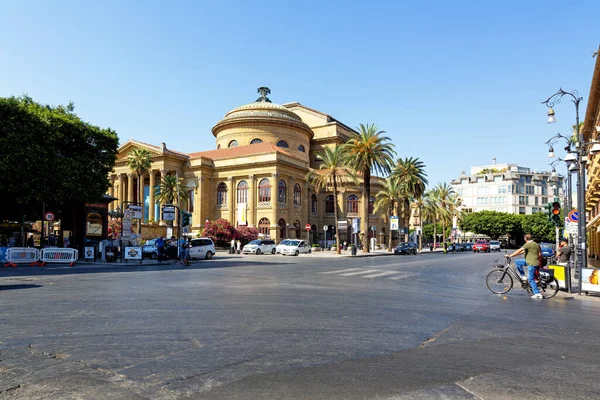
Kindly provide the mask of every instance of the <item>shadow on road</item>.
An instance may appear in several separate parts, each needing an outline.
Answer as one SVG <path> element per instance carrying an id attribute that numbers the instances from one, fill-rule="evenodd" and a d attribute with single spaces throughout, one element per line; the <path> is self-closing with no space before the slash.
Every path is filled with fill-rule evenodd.
<path id="1" fill-rule="evenodd" d="M 14 284 L 10 285 L 0 285 L 0 291 L 5 290 L 10 290 L 27 289 L 34 288 L 43 287 L 43 285 L 31 284 Z"/>

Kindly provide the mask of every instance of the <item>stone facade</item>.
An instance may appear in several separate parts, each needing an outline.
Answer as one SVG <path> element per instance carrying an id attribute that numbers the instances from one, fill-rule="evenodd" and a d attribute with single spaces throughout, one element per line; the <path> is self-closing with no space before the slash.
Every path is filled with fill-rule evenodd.
<path id="1" fill-rule="evenodd" d="M 140 147 L 147 149 L 152 155 L 152 168 L 140 180 L 144 186 L 144 221 L 160 221 L 160 205 L 155 204 L 153 188 L 159 185 L 162 176 L 169 174 L 182 178 L 182 184 L 187 187 L 190 198 L 181 208 L 192 213 L 192 233 L 197 233 L 207 220 L 226 219 L 236 226 L 245 224 L 258 228 L 261 233 L 278 241 L 284 238 L 301 238 L 313 241 L 330 239 L 334 223 L 331 192 L 316 193 L 306 178 L 309 168 L 318 168 L 320 163 L 316 155 L 323 147 L 345 143 L 355 131 L 328 115 L 296 103 L 280 105 L 272 103 L 264 96 L 261 100 L 237 108 L 229 112 L 212 130 L 216 143 L 216 150 L 186 153 L 168 149 L 165 143 L 157 146 L 130 139 L 120 147 L 114 170 L 110 177 L 112 185 L 107 194 L 119 199 L 110 206 L 113 210 L 124 201 L 139 201 L 138 177 L 129 170 L 126 160 L 130 150 Z M 361 204 L 364 199 L 361 187 L 345 186 L 337 198 L 341 219 L 348 220 L 348 232 L 340 232 L 342 241 L 352 242 L 352 218 L 360 216 Z M 376 235 L 378 243 L 385 242 L 389 227 L 388 217 L 381 214 L 369 216 L 369 225 L 377 228 L 376 232 L 369 231 L 369 237 Z M 383 183 L 383 178 L 373 177 L 371 183 L 371 202 Z M 305 230 L 306 223 L 311 225 L 310 233 Z M 329 228 L 326 234 L 323 229 L 326 224 Z"/>

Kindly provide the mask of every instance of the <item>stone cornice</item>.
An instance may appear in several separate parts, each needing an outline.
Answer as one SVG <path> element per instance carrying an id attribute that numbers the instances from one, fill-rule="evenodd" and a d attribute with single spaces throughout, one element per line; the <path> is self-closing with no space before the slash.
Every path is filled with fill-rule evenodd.
<path id="1" fill-rule="evenodd" d="M 263 124 L 279 126 L 283 125 L 298 128 L 308 134 L 311 140 L 314 136 L 314 132 L 303 122 L 266 117 L 254 116 L 256 117 L 246 117 L 232 118 L 219 121 L 212 129 L 212 133 L 216 138 L 219 132 L 226 128 L 238 126 L 245 126 L 255 124 Z"/>

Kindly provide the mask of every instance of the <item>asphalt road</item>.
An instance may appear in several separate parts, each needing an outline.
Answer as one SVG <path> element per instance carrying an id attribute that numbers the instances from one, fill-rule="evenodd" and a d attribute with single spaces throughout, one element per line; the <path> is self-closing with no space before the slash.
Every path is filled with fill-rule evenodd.
<path id="1" fill-rule="evenodd" d="M 590 399 L 599 397 L 600 323 L 600 301 L 560 296 L 551 300 L 532 300 L 518 287 L 504 297 L 490 293 L 483 282 L 498 254 L 467 254 L 338 258 L 263 256 L 223 257 L 195 263 L 190 269 L 172 266 L 112 268 L 101 267 L 1 269 L 0 274 L 0 398 L 15 399 L 377 399 Z"/>

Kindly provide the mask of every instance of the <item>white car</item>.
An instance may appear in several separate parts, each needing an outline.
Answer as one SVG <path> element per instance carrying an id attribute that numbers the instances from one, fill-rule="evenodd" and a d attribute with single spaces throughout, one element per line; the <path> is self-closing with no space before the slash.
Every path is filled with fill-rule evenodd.
<path id="1" fill-rule="evenodd" d="M 289 240 L 287 244 L 282 248 L 281 253 L 283 255 L 293 255 L 297 256 L 300 254 L 311 254 L 311 249 L 307 242 L 303 240 Z"/>
<path id="2" fill-rule="evenodd" d="M 215 252 L 215 247 L 213 241 L 209 238 L 194 238 L 190 240 L 189 255 L 190 259 L 210 259 L 214 256 Z"/>
<path id="3" fill-rule="evenodd" d="M 501 250 L 500 242 L 499 241 L 491 240 L 489 243 L 489 247 L 490 251 L 496 251 L 500 252 Z"/>
<path id="4" fill-rule="evenodd" d="M 265 239 L 257 239 L 259 240 L 254 240 L 244 246 L 242 250 L 243 254 L 258 254 L 256 255 L 265 254 L 276 254 L 276 245 L 273 240 Z"/>
<path id="5" fill-rule="evenodd" d="M 284 239 L 286 240 L 282 240 L 276 247 L 276 252 L 277 254 L 281 254 L 281 250 L 291 241 L 288 239 Z"/>

